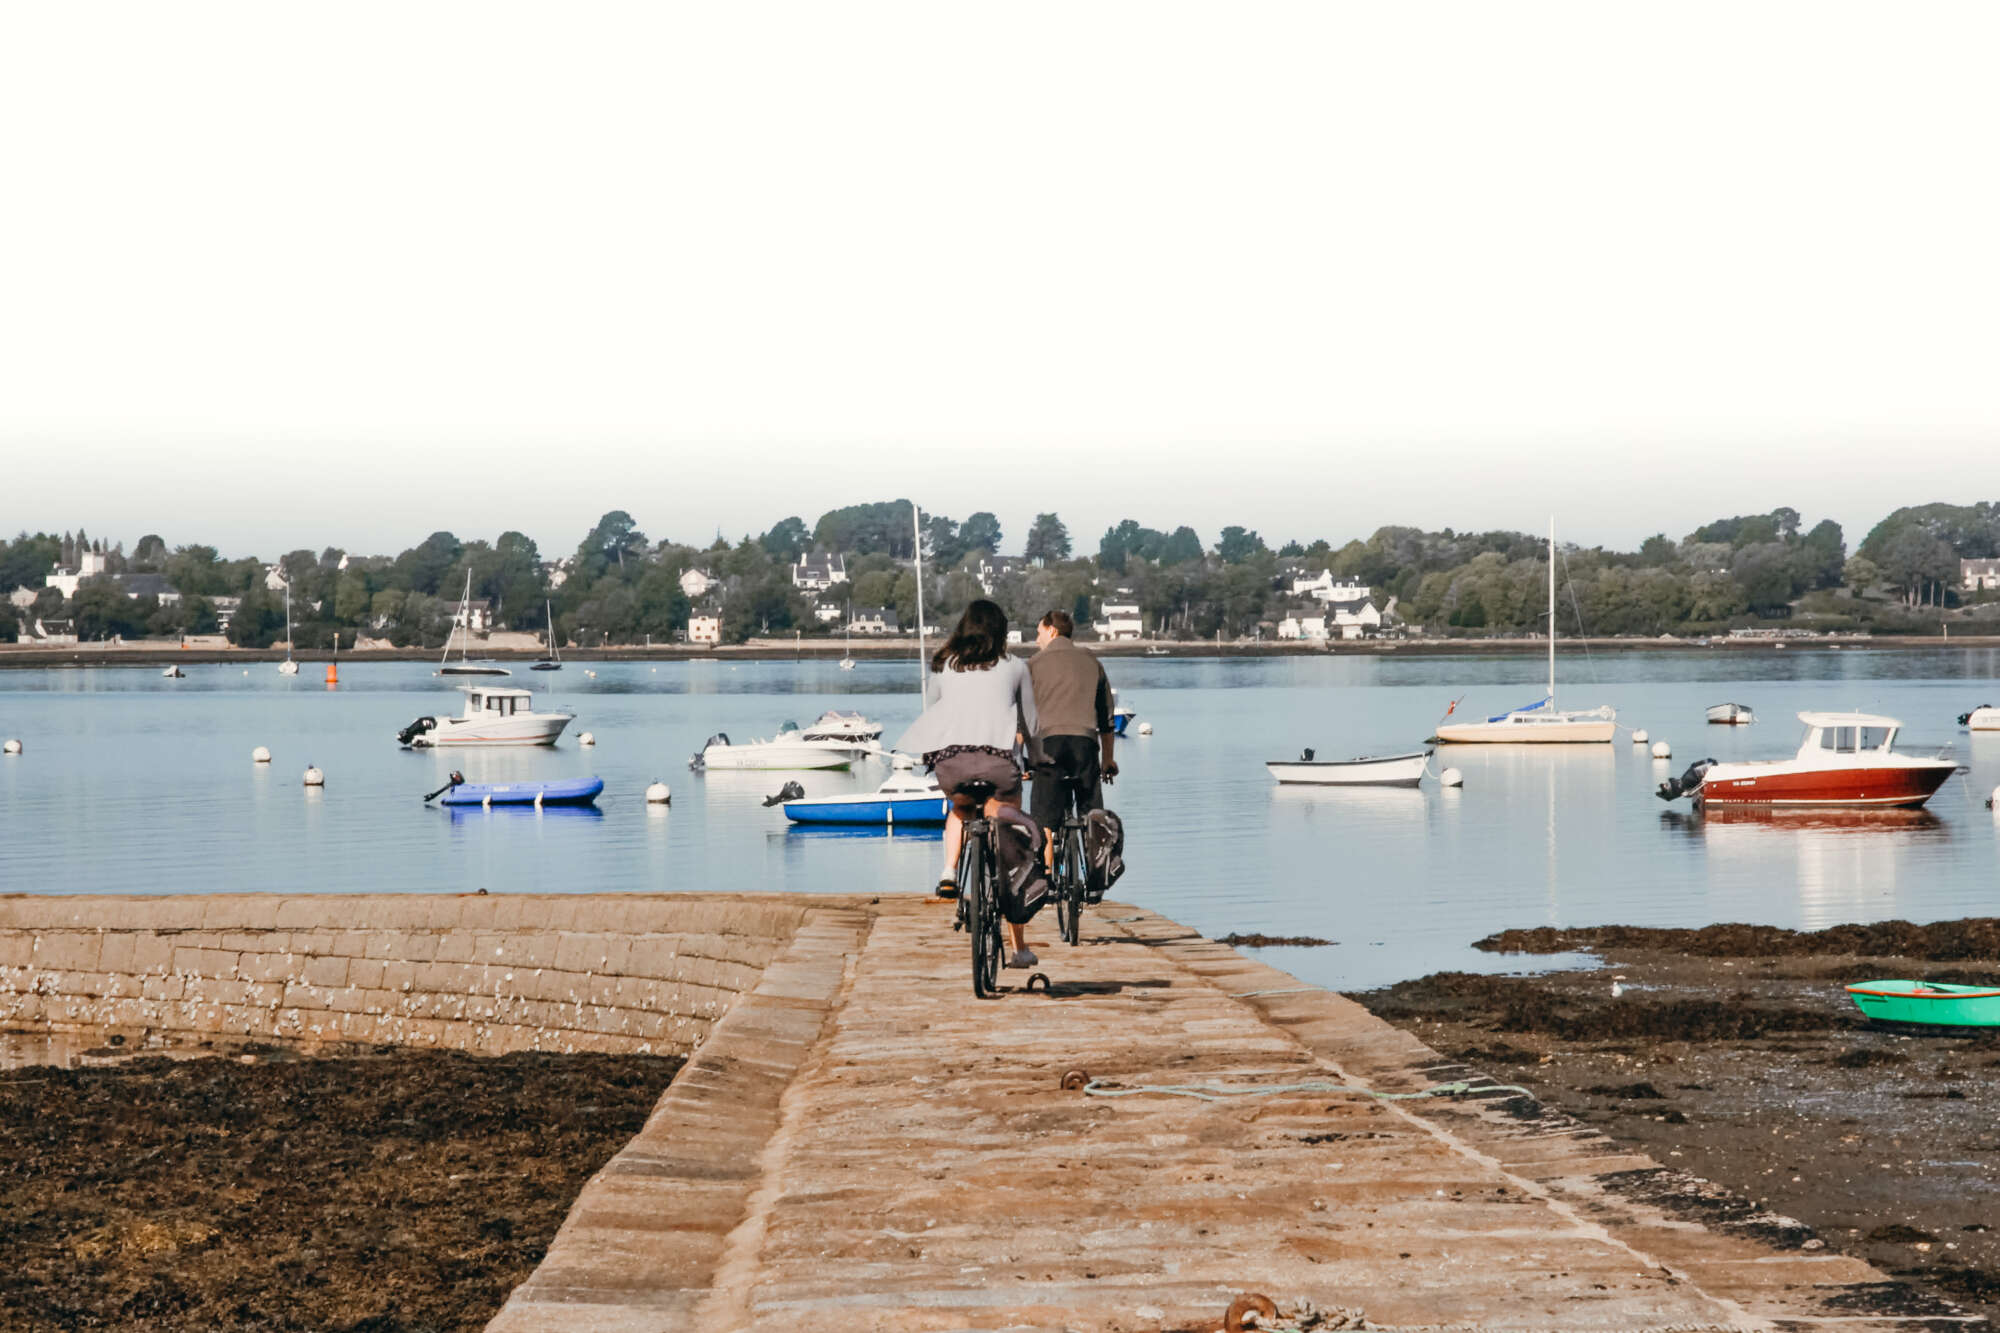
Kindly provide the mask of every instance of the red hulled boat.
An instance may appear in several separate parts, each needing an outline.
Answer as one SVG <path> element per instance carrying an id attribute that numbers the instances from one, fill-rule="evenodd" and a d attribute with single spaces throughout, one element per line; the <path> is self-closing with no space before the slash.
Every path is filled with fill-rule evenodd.
<path id="1" fill-rule="evenodd" d="M 1708 759 L 1693 765 L 1682 777 L 1662 784 L 1658 793 L 1664 801 L 1687 796 L 1703 806 L 1743 805 L 1785 807 L 1834 806 L 1888 808 L 1921 806 L 1958 768 L 1952 760 L 1899 754 L 1891 747 L 1901 724 L 1895 719 L 1864 713 L 1799 713 L 1807 732 L 1796 756 L 1788 760 L 1719 763 Z"/>

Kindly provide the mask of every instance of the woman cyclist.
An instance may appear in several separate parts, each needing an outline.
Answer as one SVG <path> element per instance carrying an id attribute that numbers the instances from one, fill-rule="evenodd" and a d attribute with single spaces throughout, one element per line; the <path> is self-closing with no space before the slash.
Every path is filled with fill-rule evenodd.
<path id="1" fill-rule="evenodd" d="M 956 865 L 963 834 L 963 814 L 974 805 L 960 790 L 969 783 L 989 784 L 994 794 L 985 802 L 984 813 L 994 819 L 1003 806 L 1020 809 L 1023 771 L 1015 756 L 1022 737 L 1034 735 L 1037 719 L 1032 682 L 1024 662 L 1006 652 L 1008 629 L 1004 611 L 990 600 L 980 599 L 970 603 L 949 639 L 934 653 L 925 694 L 926 710 L 897 743 L 895 749 L 922 756 L 951 802 L 944 835 L 946 876 L 936 890 L 941 899 L 955 895 L 958 887 L 950 875 Z M 1027 946 L 1024 927 L 1008 923 L 1014 951 L 1006 966 L 1028 968 L 1040 960 Z"/>

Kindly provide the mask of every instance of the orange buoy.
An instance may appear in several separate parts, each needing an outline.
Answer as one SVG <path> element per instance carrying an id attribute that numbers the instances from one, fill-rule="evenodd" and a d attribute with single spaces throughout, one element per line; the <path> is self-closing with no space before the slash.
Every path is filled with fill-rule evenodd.
<path id="1" fill-rule="evenodd" d="M 325 683 L 330 686 L 337 685 L 338 681 L 337 668 L 337 664 L 329 660 L 326 668 L 325 679 Z"/>

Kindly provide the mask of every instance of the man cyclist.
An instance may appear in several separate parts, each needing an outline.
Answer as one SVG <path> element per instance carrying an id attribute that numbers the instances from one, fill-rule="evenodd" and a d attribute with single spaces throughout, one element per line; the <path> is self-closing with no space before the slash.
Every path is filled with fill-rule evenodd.
<path id="1" fill-rule="evenodd" d="M 1048 835 L 1045 845 L 1051 858 L 1059 829 L 1069 810 L 1069 794 L 1074 791 L 1079 815 L 1103 808 L 1101 780 L 1116 777 L 1111 692 L 1104 670 L 1094 654 L 1077 647 L 1073 640 L 1074 622 L 1070 613 L 1051 609 L 1040 621 L 1037 633 L 1038 652 L 1028 663 L 1038 715 L 1031 747 L 1032 769 L 1031 815 Z"/>

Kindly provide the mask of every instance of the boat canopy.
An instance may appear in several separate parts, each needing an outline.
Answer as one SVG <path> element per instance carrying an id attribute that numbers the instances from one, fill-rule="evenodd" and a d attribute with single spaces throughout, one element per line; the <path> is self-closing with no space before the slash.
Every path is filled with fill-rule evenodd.
<path id="1" fill-rule="evenodd" d="M 1489 717 L 1485 720 L 1490 723 L 1497 723 L 1506 721 L 1509 717 L 1519 714 L 1531 712 L 1548 707 L 1553 701 L 1552 696 L 1546 696 L 1532 704 L 1509 710 L 1498 715 Z"/>
<path id="2" fill-rule="evenodd" d="M 1829 751 L 1840 753 L 1889 750 L 1900 727 L 1900 721 L 1885 716 L 1856 713 L 1832 713 L 1802 712 L 1797 715 L 1807 728 L 1800 750 L 1802 756 L 1810 752 Z"/>
<path id="3" fill-rule="evenodd" d="M 1796 715 L 1800 721 L 1810 727 L 1870 726 L 1900 728 L 1900 720 L 1881 715 L 1874 715 L 1856 712 L 1801 712 Z"/>

